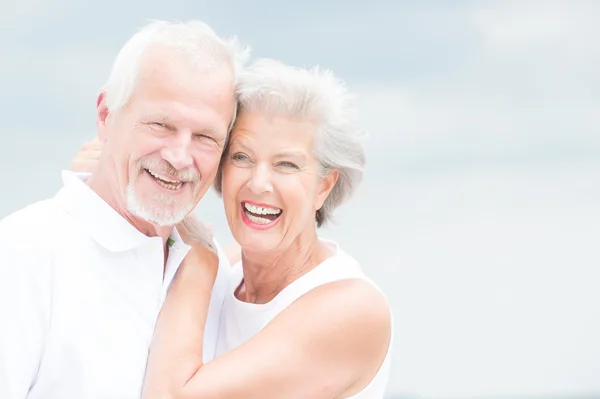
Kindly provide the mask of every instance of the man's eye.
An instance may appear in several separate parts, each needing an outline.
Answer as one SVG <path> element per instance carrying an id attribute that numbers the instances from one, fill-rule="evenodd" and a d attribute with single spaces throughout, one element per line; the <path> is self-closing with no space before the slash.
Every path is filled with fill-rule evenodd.
<path id="1" fill-rule="evenodd" d="M 194 137 L 195 139 L 202 140 L 210 140 L 216 143 L 216 140 L 212 137 L 208 135 L 204 134 L 195 134 Z"/>
<path id="2" fill-rule="evenodd" d="M 153 122 L 152 125 L 156 127 L 162 128 L 166 128 L 167 127 L 166 124 L 157 122 Z"/>
<path id="3" fill-rule="evenodd" d="M 278 166 L 280 166 L 286 168 L 295 169 L 299 169 L 299 167 L 295 164 L 287 161 L 283 161 L 279 163 L 278 162 Z"/>

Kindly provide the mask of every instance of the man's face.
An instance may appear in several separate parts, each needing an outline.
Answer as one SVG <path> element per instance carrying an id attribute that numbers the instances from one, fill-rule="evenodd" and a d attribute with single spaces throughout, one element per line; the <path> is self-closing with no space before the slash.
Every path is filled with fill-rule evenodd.
<path id="1" fill-rule="evenodd" d="M 105 148 L 108 185 L 114 192 L 110 194 L 118 202 L 117 206 L 122 207 L 135 216 L 161 226 L 168 226 L 176 224 L 195 207 L 212 183 L 216 173 L 235 105 L 235 99 L 232 74 L 229 68 L 223 67 L 201 72 L 193 70 L 187 61 L 172 53 L 156 50 L 144 58 L 135 91 L 126 106 L 115 112 L 107 112 L 104 121 L 99 117 L 100 138 L 105 141 Z M 102 100 L 98 109 L 101 114 Z"/>

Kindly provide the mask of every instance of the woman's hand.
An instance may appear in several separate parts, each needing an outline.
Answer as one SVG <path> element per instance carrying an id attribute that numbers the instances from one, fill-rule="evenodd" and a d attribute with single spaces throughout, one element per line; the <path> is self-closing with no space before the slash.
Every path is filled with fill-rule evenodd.
<path id="1" fill-rule="evenodd" d="M 202 290 L 210 294 L 217 274 L 219 263 L 219 258 L 212 244 L 212 235 L 204 223 L 200 222 L 193 213 L 189 213 L 176 227 L 181 239 L 188 245 L 192 247 L 180 265 L 172 285 L 169 295 L 173 292 L 177 293 L 180 289 L 185 291 L 187 286 L 194 285 L 196 289 Z"/>
<path id="2" fill-rule="evenodd" d="M 188 245 L 192 247 L 182 265 L 186 265 L 195 261 L 199 262 L 210 269 L 214 268 L 215 276 L 218 265 L 218 256 L 213 241 L 212 225 L 209 223 L 204 223 L 198 220 L 194 214 L 190 212 L 176 227 L 178 232 L 184 242 Z"/>
<path id="3" fill-rule="evenodd" d="M 203 285 L 210 284 L 211 289 L 217 274 L 219 260 L 215 249 L 212 243 L 212 234 L 207 225 L 199 221 L 193 214 L 189 214 L 176 227 L 183 241 L 187 244 L 191 246 L 191 248 L 180 266 L 180 270 L 179 274 L 185 274 L 187 269 L 191 268 L 195 269 L 202 268 L 204 277 L 208 279 Z"/>
<path id="4" fill-rule="evenodd" d="M 75 172 L 91 173 L 95 171 L 103 147 L 103 143 L 96 137 L 91 141 L 84 144 L 81 149 L 79 153 L 76 155 L 71 164 L 71 170 Z"/>

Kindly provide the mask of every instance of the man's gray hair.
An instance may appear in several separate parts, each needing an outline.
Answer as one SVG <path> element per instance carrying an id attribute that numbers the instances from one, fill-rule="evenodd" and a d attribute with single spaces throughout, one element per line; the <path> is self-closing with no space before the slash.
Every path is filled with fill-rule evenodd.
<path id="1" fill-rule="evenodd" d="M 221 38 L 206 24 L 200 21 L 178 22 L 153 21 L 141 29 L 127 41 L 118 54 L 115 60 L 108 80 L 104 87 L 108 110 L 113 112 L 125 106 L 133 94 L 138 80 L 142 62 L 144 55 L 151 49 L 155 47 L 161 47 L 175 52 L 185 57 L 196 69 L 219 67 L 229 67 L 232 71 L 232 76 L 236 77 L 248 56 L 249 50 L 241 47 L 235 37 L 227 40 Z"/>
<path id="2" fill-rule="evenodd" d="M 320 174 L 324 176 L 331 171 L 338 171 L 340 177 L 322 206 L 316 213 L 316 221 L 318 228 L 332 219 L 333 211 L 353 194 L 362 180 L 365 158 L 362 140 L 366 134 L 357 126 L 355 110 L 352 105 L 353 98 L 348 92 L 343 81 L 335 77 L 331 71 L 317 67 L 310 69 L 295 68 L 274 60 L 264 59 L 256 61 L 242 72 L 239 76 L 236 90 L 238 99 L 238 112 L 247 111 L 256 111 L 269 117 L 280 115 L 311 123 L 315 126 L 317 135 L 315 149 L 315 154 L 320 164 Z M 222 162 L 213 185 L 219 194 L 222 190 Z"/>

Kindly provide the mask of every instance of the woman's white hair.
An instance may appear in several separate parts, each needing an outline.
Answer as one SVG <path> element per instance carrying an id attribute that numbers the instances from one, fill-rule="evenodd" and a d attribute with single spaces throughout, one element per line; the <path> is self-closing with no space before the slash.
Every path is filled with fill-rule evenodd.
<path id="1" fill-rule="evenodd" d="M 153 47 L 161 47 L 185 56 L 192 66 L 198 69 L 227 66 L 231 68 L 233 76 L 236 77 L 247 57 L 249 50 L 241 47 L 235 37 L 227 40 L 221 38 L 206 24 L 199 21 L 179 22 L 153 21 L 141 29 L 129 39 L 117 55 L 107 82 L 104 87 L 108 110 L 113 112 L 125 106 L 131 97 L 136 87 L 144 55 Z"/>
<path id="2" fill-rule="evenodd" d="M 318 227 L 331 220 L 333 211 L 353 194 L 362 180 L 365 158 L 362 142 L 365 134 L 357 125 L 355 109 L 352 105 L 353 98 L 348 92 L 343 81 L 335 77 L 331 71 L 317 67 L 306 69 L 289 66 L 275 60 L 264 59 L 256 61 L 240 73 L 237 85 L 238 111 L 256 111 L 269 117 L 280 115 L 311 123 L 315 126 L 317 135 L 315 150 L 315 154 L 320 164 L 320 174 L 324 176 L 331 171 L 336 171 L 340 174 L 337 182 L 322 206 L 316 213 L 316 222 Z M 222 162 L 214 184 L 217 193 L 221 193 Z"/>

